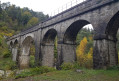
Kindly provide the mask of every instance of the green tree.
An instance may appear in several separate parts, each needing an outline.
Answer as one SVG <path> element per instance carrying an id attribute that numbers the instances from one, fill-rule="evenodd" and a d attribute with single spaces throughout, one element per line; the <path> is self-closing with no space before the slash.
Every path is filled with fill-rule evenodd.
<path id="1" fill-rule="evenodd" d="M 24 25 L 26 25 L 30 19 L 31 17 L 31 13 L 27 11 L 25 11 L 22 15 L 23 26 Z"/>
<path id="2" fill-rule="evenodd" d="M 28 21 L 27 26 L 29 27 L 34 25 L 38 23 L 38 18 L 34 17 L 33 17 Z"/>

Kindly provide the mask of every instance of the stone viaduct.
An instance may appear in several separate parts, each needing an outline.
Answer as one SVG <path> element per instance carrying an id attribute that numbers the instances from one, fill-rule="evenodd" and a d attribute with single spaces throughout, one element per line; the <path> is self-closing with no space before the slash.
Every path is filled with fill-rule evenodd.
<path id="1" fill-rule="evenodd" d="M 64 62 L 75 62 L 76 60 L 76 49 L 75 51 L 76 45 L 76 36 L 78 32 L 79 32 L 81 28 L 88 24 L 92 25 L 94 29 L 94 38 L 93 50 L 94 48 L 93 55 L 93 67 L 96 69 L 104 68 L 118 64 L 118 56 L 116 46 L 117 39 L 116 36 L 118 30 L 119 24 L 119 0 L 87 0 L 58 14 L 39 24 L 33 27 L 23 31 L 20 33 L 9 38 L 7 42 L 13 55 L 13 61 L 18 61 L 19 65 L 21 69 L 29 67 L 29 57 L 30 43 L 34 41 L 35 45 L 35 60 L 36 64 L 40 65 L 53 67 L 54 65 L 54 42 L 56 35 L 58 39 L 58 45 L 57 49 L 58 51 L 57 62 L 56 64 L 57 68 Z"/>

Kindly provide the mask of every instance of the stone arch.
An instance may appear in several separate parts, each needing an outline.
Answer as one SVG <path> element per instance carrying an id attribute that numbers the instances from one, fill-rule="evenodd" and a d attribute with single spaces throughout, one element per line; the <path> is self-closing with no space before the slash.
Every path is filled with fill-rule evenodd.
<path id="1" fill-rule="evenodd" d="M 118 64 L 118 58 L 117 45 L 116 47 L 117 43 L 117 36 L 119 25 L 119 10 L 110 20 L 107 25 L 105 33 L 106 33 L 108 42 L 108 66 L 114 66 Z"/>
<path id="2" fill-rule="evenodd" d="M 74 22 L 66 29 L 66 30 L 64 34 L 63 40 L 62 51 L 62 62 L 71 62 L 72 63 L 76 61 L 76 37 L 79 31 L 85 26 L 90 24 L 91 26 L 90 22 L 89 22 L 86 20 L 78 20 Z"/>
<path id="3" fill-rule="evenodd" d="M 64 35 L 63 42 L 66 43 L 70 43 L 74 44 L 76 40 L 77 33 L 86 25 L 90 24 L 88 21 L 84 20 L 78 20 L 74 22 L 67 28 L 67 29 Z"/>
<path id="4" fill-rule="evenodd" d="M 14 42 L 14 44 L 18 44 L 18 40 L 16 39 Z"/>
<path id="5" fill-rule="evenodd" d="M 42 41 L 42 65 L 45 66 L 53 67 L 54 65 L 54 41 L 57 34 L 57 31 L 56 30 L 52 28 L 53 29 L 49 29 L 45 34 Z"/>
<path id="6" fill-rule="evenodd" d="M 26 47 L 24 48 L 27 49 L 26 51 L 27 51 L 29 47 L 30 47 L 30 44 L 34 41 L 32 37 L 31 36 L 27 36 L 23 41 L 22 43 L 22 47 Z M 25 55 L 29 54 L 30 53 L 26 53 Z M 24 51 L 24 53 L 25 53 L 25 52 Z M 27 48 L 27 47 L 28 47 L 28 48 Z"/>
<path id="7" fill-rule="evenodd" d="M 21 47 L 21 52 L 19 58 L 19 63 L 20 69 L 28 68 L 29 66 L 30 56 L 30 52 L 29 54 L 30 50 L 30 47 L 31 43 L 35 42 L 34 41 L 32 37 L 31 36 L 27 36 L 23 41 Z"/>
<path id="8" fill-rule="evenodd" d="M 118 31 L 119 25 L 119 10 L 110 20 L 107 25 L 106 30 L 105 32 L 109 39 L 114 40 L 116 40 L 116 36 Z"/>
<path id="9" fill-rule="evenodd" d="M 50 44 L 54 44 L 54 40 L 57 34 L 57 31 L 56 30 L 52 28 L 53 29 L 49 29 L 45 34 L 43 38 L 42 44 L 43 43 L 44 44 L 49 43 Z"/>

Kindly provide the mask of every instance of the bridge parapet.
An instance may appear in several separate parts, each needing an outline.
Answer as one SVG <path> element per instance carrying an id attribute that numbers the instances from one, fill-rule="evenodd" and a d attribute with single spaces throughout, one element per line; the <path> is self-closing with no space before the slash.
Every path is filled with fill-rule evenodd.
<path id="1" fill-rule="evenodd" d="M 93 10 L 97 8 L 112 2 L 114 1 L 118 1 L 116 0 L 87 0 L 79 4 L 77 4 L 77 5 L 70 8 L 56 15 L 49 19 L 44 22 L 43 23 L 43 27 L 47 27 L 54 24 L 64 21 L 71 18 L 82 14 L 87 12 L 91 10 Z"/>
<path id="2" fill-rule="evenodd" d="M 8 38 L 7 37 L 7 41 L 11 40 L 20 36 L 21 33 L 19 33 L 17 34 L 12 36 Z"/>
<path id="3" fill-rule="evenodd" d="M 43 25 L 39 24 L 33 27 L 28 29 L 29 30 L 22 31 L 20 35 L 22 35 L 32 32 L 39 30 L 38 29 L 42 27 L 42 26 Z"/>

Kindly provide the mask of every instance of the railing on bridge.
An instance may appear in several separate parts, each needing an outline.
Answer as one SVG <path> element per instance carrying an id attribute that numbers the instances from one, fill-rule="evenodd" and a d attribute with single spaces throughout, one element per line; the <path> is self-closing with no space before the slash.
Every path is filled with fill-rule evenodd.
<path id="1" fill-rule="evenodd" d="M 72 7 L 76 5 L 84 2 L 88 0 L 73 0 L 69 2 L 61 7 L 60 7 L 52 12 L 50 13 L 52 14 L 49 14 L 51 17 L 56 15 Z"/>

